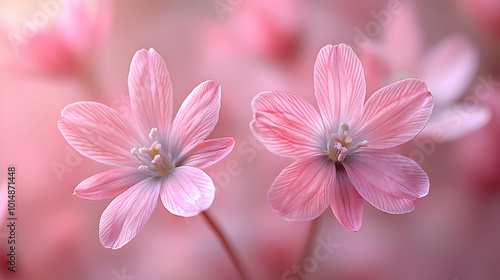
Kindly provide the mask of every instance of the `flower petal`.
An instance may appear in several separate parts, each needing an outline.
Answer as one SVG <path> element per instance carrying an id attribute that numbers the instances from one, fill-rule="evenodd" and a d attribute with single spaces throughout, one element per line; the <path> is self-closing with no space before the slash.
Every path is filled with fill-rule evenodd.
<path id="1" fill-rule="evenodd" d="M 432 96 L 428 90 L 425 83 L 416 79 L 407 79 L 391 84 L 377 91 L 367 102 L 364 109 L 362 117 L 352 130 L 353 131 L 352 138 L 358 141 L 367 140 L 369 148 L 389 148 L 407 142 L 416 136 L 424 127 L 429 119 L 434 104 Z"/>
<path id="2" fill-rule="evenodd" d="M 425 81 L 432 92 L 437 106 L 445 105 L 458 99 L 464 94 L 477 73 L 479 64 L 479 53 L 476 47 L 464 36 L 459 34 L 448 37 L 442 41 L 425 55 L 420 71 L 421 73 L 420 78 Z"/>
<path id="3" fill-rule="evenodd" d="M 346 172 L 343 168 L 337 168 L 337 184 L 336 184 L 331 205 L 334 214 L 340 223 L 349 230 L 356 231 L 361 227 L 363 210 L 363 199 L 356 190 L 350 181 Z"/>
<path id="4" fill-rule="evenodd" d="M 382 37 L 382 43 L 379 47 L 383 54 L 383 59 L 396 76 L 407 75 L 412 72 L 421 59 L 424 45 L 424 34 L 420 24 L 420 17 L 416 4 L 410 1 L 406 1 L 399 7 L 400 11 L 397 13 L 389 13 L 390 18 L 386 24 L 388 26 L 383 26 Z"/>
<path id="5" fill-rule="evenodd" d="M 215 187 L 210 177 L 200 169 L 188 166 L 181 166 L 176 168 L 162 180 L 162 187 L 160 196 L 164 206 L 172 214 L 185 217 L 190 217 L 195 216 L 209 208 L 213 202 L 215 194 Z"/>
<path id="6" fill-rule="evenodd" d="M 80 55 L 80 60 L 92 58 L 96 51 L 101 50 L 108 36 L 113 18 L 114 5 L 114 1 L 71 1 L 61 7 L 60 16 L 57 23 L 54 27 L 64 39 L 65 46 L 77 55 Z M 80 61 L 84 63 L 87 61 Z"/>
<path id="7" fill-rule="evenodd" d="M 332 200 L 336 173 L 335 164 L 326 157 L 299 158 L 282 171 L 275 180 L 268 193 L 268 200 L 271 208 L 282 216 L 286 220 L 294 221 L 311 220 L 317 218 L 329 205 Z"/>
<path id="8" fill-rule="evenodd" d="M 121 167 L 102 172 L 92 176 L 79 183 L 73 193 L 80 198 L 93 200 L 113 198 L 119 195 L 132 186 L 147 178 L 148 175 L 143 172 L 138 171 L 137 168 L 127 167 Z"/>
<path id="9" fill-rule="evenodd" d="M 350 124 L 361 115 L 366 93 L 366 83 L 362 65 L 360 61 L 352 49 L 343 43 L 335 46 L 328 45 L 322 48 L 318 54 L 314 68 L 314 77 L 315 93 L 320 111 L 328 131 L 333 132 L 337 131 L 341 122 Z"/>
<path id="10" fill-rule="evenodd" d="M 180 165 L 185 165 L 194 167 L 202 169 L 207 167 L 217 162 L 222 159 L 231 152 L 234 146 L 235 142 L 233 138 L 228 137 L 226 138 L 221 138 L 206 140 L 202 142 L 186 154 L 185 158 Z"/>
<path id="11" fill-rule="evenodd" d="M 139 146 L 140 140 L 135 131 L 127 120 L 110 107 L 96 102 L 77 102 L 66 106 L 61 113 L 61 117 L 58 123 L 59 130 L 68 143 L 80 153 L 85 156 L 94 160 L 105 164 L 119 166 L 123 165 L 130 166 L 136 166 L 136 162 L 129 152 L 131 148 Z"/>
<path id="12" fill-rule="evenodd" d="M 161 56 L 151 47 L 149 51 L 144 49 L 137 51 L 134 56 L 131 63 L 128 81 L 132 109 L 135 115 L 144 135 L 148 135 L 152 128 L 157 128 L 161 137 L 165 137 L 164 133 L 166 133 L 167 129 L 170 125 L 172 114 L 172 86 L 169 73 L 165 62 Z"/>
<path id="13" fill-rule="evenodd" d="M 492 113 L 490 109 L 485 107 L 466 106 L 462 104 L 457 104 L 447 110 L 441 111 L 434 110 L 428 124 L 421 133 L 420 135 L 431 137 L 437 142 L 451 141 L 456 139 L 482 127 L 488 123 L 492 117 Z"/>
<path id="14" fill-rule="evenodd" d="M 205 81 L 196 87 L 183 102 L 173 122 L 170 138 L 172 145 L 170 145 L 174 157 L 181 157 L 202 142 L 213 130 L 218 120 L 219 116 L 221 93 L 220 87 L 212 81 Z"/>
<path id="15" fill-rule="evenodd" d="M 410 159 L 397 154 L 378 150 L 367 149 L 362 152 L 356 153 L 347 158 L 344 162 L 344 166 L 351 182 L 361 196 L 376 208 L 382 211 L 393 214 L 399 214 L 411 212 L 414 208 L 414 204 L 417 199 L 427 195 L 429 188 L 429 180 L 427 174 L 422 170 L 420 166 Z"/>
<path id="16" fill-rule="evenodd" d="M 107 248 L 118 249 L 125 245 L 138 234 L 150 217 L 158 201 L 158 195 L 160 190 L 159 183 L 160 181 L 156 178 L 150 177 L 133 186 L 113 200 L 104 211 L 101 217 L 99 231 L 100 240 L 103 246 Z"/>
<path id="17" fill-rule="evenodd" d="M 257 95 L 252 101 L 252 106 L 254 113 L 254 119 L 251 123 L 250 126 L 257 138 L 272 152 L 279 155 L 295 158 L 319 155 L 328 153 L 327 146 L 326 132 L 320 116 L 314 107 L 302 99 L 291 94 L 284 92 L 273 91 L 271 92 L 263 92 Z"/>

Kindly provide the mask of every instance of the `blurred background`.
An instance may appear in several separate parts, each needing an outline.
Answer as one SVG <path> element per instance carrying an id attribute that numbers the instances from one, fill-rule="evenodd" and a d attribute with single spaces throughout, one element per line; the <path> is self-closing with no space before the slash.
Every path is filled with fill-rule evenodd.
<path id="1" fill-rule="evenodd" d="M 141 48 L 155 47 L 167 63 L 173 84 L 175 112 L 193 88 L 203 81 L 213 79 L 222 86 L 222 104 L 220 120 L 210 138 L 231 136 L 236 139 L 235 149 L 227 158 L 205 170 L 216 183 L 216 198 L 210 210 L 225 230 L 253 279 L 500 279 L 500 2 L 495 0 L 447 0 L 443 1 L 377 0 L 332 1 L 320 0 L 225 0 L 107 1 L 45 0 L 29 1 L 1 0 L 0 7 L 0 279 L 79 280 L 238 279 L 238 275 L 216 237 L 201 217 L 183 218 L 172 215 L 160 203 L 145 227 L 130 243 L 115 251 L 102 247 L 98 235 L 99 217 L 110 201 L 87 201 L 72 195 L 74 187 L 87 177 L 110 168 L 79 155 L 64 141 L 56 126 L 62 108 L 72 102 L 87 100 L 102 102 L 126 114 L 128 103 L 127 75 L 133 54 Z M 267 152 L 255 139 L 248 128 L 252 115 L 250 100 L 262 90 L 289 91 L 316 105 L 313 89 L 313 65 L 319 49 L 325 45 L 342 43 L 351 45 L 362 61 L 365 70 L 369 96 L 380 87 L 406 77 L 420 78 L 427 82 L 437 104 L 428 126 L 417 138 L 394 150 L 420 163 L 431 179 L 430 193 L 416 202 L 416 209 L 410 214 L 392 215 L 381 212 L 365 202 L 363 225 L 358 232 L 350 232 L 340 225 L 329 208 L 317 221 L 316 243 L 312 242 L 312 249 L 323 248 L 321 257 L 305 250 L 312 222 L 286 222 L 269 208 L 266 194 L 274 179 L 292 161 Z M 10 165 L 16 167 L 16 273 L 8 272 L 9 230 L 6 225 L 7 170 Z"/>

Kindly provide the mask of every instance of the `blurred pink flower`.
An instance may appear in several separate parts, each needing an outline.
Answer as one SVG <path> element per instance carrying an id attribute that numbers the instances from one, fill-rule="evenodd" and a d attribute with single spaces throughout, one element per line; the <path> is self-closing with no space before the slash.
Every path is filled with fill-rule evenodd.
<path id="1" fill-rule="evenodd" d="M 298 49 L 298 34 L 301 20 L 298 15 L 299 7 L 296 2 L 285 0 L 270 1 L 262 0 L 254 0 L 250 1 L 245 1 L 231 10 L 231 15 L 226 20 L 229 22 L 215 23 L 206 23 L 203 27 L 203 33 L 209 46 L 214 52 L 224 54 L 248 55 L 260 57 L 279 59 L 288 58 Z"/>
<path id="2" fill-rule="evenodd" d="M 117 166 L 117 168 L 97 174 L 81 182 L 75 189 L 75 194 L 81 198 L 94 200 L 116 197 L 102 214 L 100 224 L 100 240 L 105 247 L 117 249 L 129 242 L 143 227 L 151 215 L 159 195 L 166 209 L 173 214 L 185 217 L 194 216 L 209 208 L 213 202 L 215 190 L 212 179 L 200 169 L 209 166 L 226 156 L 234 147 L 234 138 L 221 138 L 204 140 L 213 130 L 218 120 L 220 105 L 220 88 L 212 81 L 206 81 L 195 88 L 182 104 L 176 116 L 172 122 L 172 85 L 165 61 L 161 57 L 153 48 L 148 51 L 143 49 L 135 53 L 131 64 L 129 76 L 129 86 L 132 112 L 137 122 L 131 122 L 108 106 L 94 102 L 76 102 L 65 107 L 58 122 L 58 127 L 67 142 L 81 154 L 101 163 Z"/>
<path id="3" fill-rule="evenodd" d="M 362 60 L 365 67 L 370 88 L 378 88 L 384 84 L 407 77 L 414 77 L 424 80 L 433 94 L 435 102 L 435 107 L 427 126 L 422 132 L 420 136 L 430 136 L 441 142 L 453 140 L 485 125 L 491 118 L 491 111 L 482 106 L 466 106 L 458 101 L 466 92 L 477 73 L 479 62 L 479 52 L 469 39 L 460 34 L 452 35 L 444 39 L 428 51 L 424 52 L 422 31 L 419 27 L 416 12 L 413 5 L 407 3 L 399 14 L 395 15 L 390 23 L 385 29 L 381 41 L 371 41 L 363 50 Z"/>
<path id="4" fill-rule="evenodd" d="M 471 18 L 478 22 L 484 27 L 491 32 L 496 36 L 500 36 L 500 1 L 496 0 L 458 0 L 458 1 L 464 12 L 468 14 Z"/>
<path id="5" fill-rule="evenodd" d="M 109 32 L 112 15 L 112 1 L 108 0 L 104 1 L 91 1 L 75 0 L 64 4 L 55 21 L 51 24 L 45 27 L 39 28 L 33 25 L 27 26 L 32 30 L 36 30 L 34 36 L 26 39 L 18 41 L 15 47 L 19 47 L 21 53 L 28 63 L 46 72 L 56 75 L 89 74 L 86 73 L 88 65 L 94 61 L 96 55 L 102 48 Z"/>
<path id="6" fill-rule="evenodd" d="M 320 50 L 314 68 L 315 93 L 320 113 L 306 101 L 289 93 L 274 91 L 260 93 L 253 101 L 254 119 L 251 123 L 251 128 L 260 141 L 272 152 L 296 160 L 280 173 L 269 190 L 268 197 L 271 208 L 288 220 L 310 220 L 319 216 L 330 205 L 337 219 L 349 230 L 356 231 L 361 227 L 363 198 L 379 210 L 395 214 L 407 213 L 414 209 L 414 202 L 428 193 L 429 181 L 425 172 L 413 161 L 397 154 L 380 150 L 404 143 L 415 137 L 427 123 L 433 107 L 433 99 L 424 82 L 414 79 L 406 79 L 379 89 L 364 105 L 366 90 L 364 73 L 361 63 L 351 48 L 343 44 L 334 46 L 328 45 Z"/>

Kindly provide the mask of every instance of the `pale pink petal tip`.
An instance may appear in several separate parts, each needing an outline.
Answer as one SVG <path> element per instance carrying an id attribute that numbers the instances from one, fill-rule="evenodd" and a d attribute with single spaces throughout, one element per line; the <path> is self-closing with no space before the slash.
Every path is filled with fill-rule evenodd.
<path id="1" fill-rule="evenodd" d="M 105 248 L 117 249 L 121 248 L 136 236 L 144 226 L 150 217 L 156 205 L 160 188 L 158 179 L 150 177 L 138 183 L 121 194 L 112 201 L 105 210 L 101 217 L 99 229 L 99 235 L 101 243 Z"/>
<path id="2" fill-rule="evenodd" d="M 232 138 L 228 137 L 226 138 L 221 138 L 206 140 L 202 142 L 186 154 L 184 161 L 183 160 L 182 165 L 190 166 L 202 169 L 207 167 L 219 161 L 229 154 L 233 149 L 236 141 Z"/>
<path id="3" fill-rule="evenodd" d="M 492 113 L 489 108 L 483 107 L 465 108 L 465 106 L 457 105 L 447 110 L 435 111 L 431 117 L 429 123 L 422 132 L 421 135 L 425 137 L 432 137 L 434 141 L 439 142 L 452 141 L 470 133 L 483 127 L 492 119 Z"/>
<path id="4" fill-rule="evenodd" d="M 405 79 L 386 86 L 374 93 L 367 101 L 361 118 L 351 137 L 366 140 L 369 148 L 380 149 L 390 148 L 404 143 L 414 138 L 424 128 L 428 121 L 432 112 L 434 104 L 433 98 L 425 83 L 417 79 Z"/>
<path id="5" fill-rule="evenodd" d="M 165 208 L 172 214 L 184 217 L 190 217 L 195 216 L 206 210 L 212 205 L 215 195 L 215 188 L 211 178 L 201 170 L 197 168 L 186 166 L 182 166 L 174 169 L 167 177 L 163 178 L 160 196 L 162 202 Z"/>
<path id="6" fill-rule="evenodd" d="M 315 93 L 320 111 L 324 121 L 328 129 L 336 129 L 341 122 L 351 123 L 358 118 L 363 109 L 366 92 L 366 84 L 364 72 L 361 62 L 353 50 L 348 46 L 344 44 L 340 44 L 334 46 L 328 45 L 324 47 L 319 51 L 314 67 L 314 79 Z"/>
<path id="7" fill-rule="evenodd" d="M 170 125 L 172 116 L 172 86 L 170 77 L 166 63 L 160 55 L 153 49 L 147 50 L 141 49 L 133 56 L 129 72 L 128 82 L 131 105 L 133 113 L 136 118 L 144 136 L 148 135 L 152 128 L 156 128 L 162 136 Z"/>
<path id="8" fill-rule="evenodd" d="M 213 81 L 209 80 L 202 83 L 195 88 L 187 97 L 182 104 L 173 122 L 170 137 L 171 144 L 181 151 L 178 156 L 182 157 L 192 149 L 206 139 L 208 135 L 212 132 L 219 118 L 219 114 L 221 101 L 221 91 L 220 86 Z"/>
<path id="9" fill-rule="evenodd" d="M 128 167 L 121 167 L 99 173 L 90 177 L 79 183 L 75 189 L 73 194 L 83 199 L 96 200 L 114 198 L 132 186 L 148 177 L 144 174 L 139 172 L 136 168 Z"/>
<path id="10" fill-rule="evenodd" d="M 410 159 L 397 154 L 378 150 L 367 150 L 351 158 L 349 163 L 344 164 L 347 173 L 351 182 L 361 196 L 376 208 L 382 211 L 393 214 L 401 214 L 408 213 L 414 210 L 414 205 L 416 200 L 427 195 L 429 191 L 429 179 L 427 175 L 420 166 Z"/>

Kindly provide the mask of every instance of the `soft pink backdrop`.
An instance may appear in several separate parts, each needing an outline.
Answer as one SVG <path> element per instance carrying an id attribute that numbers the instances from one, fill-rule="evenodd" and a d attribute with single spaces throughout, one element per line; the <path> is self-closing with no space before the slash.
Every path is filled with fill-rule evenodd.
<path id="1" fill-rule="evenodd" d="M 63 4 L 52 0 L 26 1 L 2 0 L 0 7 L 0 187 L 6 182 L 8 166 L 16 166 L 17 196 L 17 273 L 8 272 L 6 260 L 8 234 L 1 200 L 0 254 L 0 279 L 91 279 L 95 280 L 126 279 L 237 279 L 237 274 L 215 236 L 201 217 L 181 218 L 169 214 L 160 203 L 143 230 L 129 244 L 116 251 L 106 249 L 99 243 L 98 228 L 100 215 L 110 201 L 86 201 L 72 195 L 74 187 L 85 178 L 110 168 L 87 159 L 73 151 L 59 133 L 56 123 L 64 106 L 74 101 L 89 100 L 103 102 L 125 113 L 128 101 L 127 76 L 132 57 L 137 49 L 154 47 L 167 62 L 174 89 L 174 111 L 194 87 L 204 80 L 213 79 L 222 86 L 222 103 L 220 120 L 210 138 L 232 136 L 237 141 L 233 152 L 222 161 L 206 170 L 216 184 L 216 198 L 211 210 L 225 229 L 253 279 L 280 279 L 286 271 L 303 262 L 301 258 L 311 222 L 286 222 L 269 208 L 266 197 L 268 189 L 281 170 L 291 162 L 268 152 L 256 142 L 248 127 L 252 116 L 250 101 L 259 91 L 284 89 L 314 104 L 312 71 L 316 54 L 323 45 L 343 42 L 352 46 L 361 58 L 366 54 L 365 41 L 380 43 L 399 17 L 412 12 L 417 20 L 391 40 L 396 41 L 392 56 L 400 56 L 411 50 L 407 40 L 415 40 L 423 50 L 415 59 L 421 61 L 425 52 L 450 35 L 460 34 L 468 39 L 479 54 L 477 68 L 458 101 L 474 100 L 470 109 L 486 108 L 491 115 L 488 121 L 450 141 L 439 141 L 423 137 L 396 149 L 407 156 L 418 156 L 431 181 L 430 194 L 417 202 L 415 211 L 405 215 L 387 215 L 365 203 L 363 224 L 359 232 L 350 232 L 340 225 L 329 210 L 320 219 L 319 237 L 339 244 L 309 277 L 313 279 L 494 279 L 500 278 L 500 147 L 500 46 L 499 23 L 490 12 L 500 6 L 496 1 L 367 1 L 307 1 L 263 0 L 117 1 L 113 3 L 91 2 L 89 25 L 97 21 L 100 31 L 64 39 L 89 47 L 73 53 L 64 71 L 38 59 L 31 36 L 20 46 L 25 51 L 15 52 L 11 40 L 30 21 L 43 22 L 43 12 L 49 23 L 37 26 L 49 33 L 59 24 L 68 24 L 61 17 Z M 382 77 L 384 61 L 363 60 L 367 73 L 368 88 L 377 87 Z M 44 42 L 48 49 L 72 49 L 57 39 Z M 214 4 L 231 3 L 223 13 L 219 15 Z M 50 14 L 41 3 L 54 4 Z M 462 119 L 465 123 L 472 121 L 467 111 Z M 399 73 L 401 79 L 409 73 Z M 1 199 L 8 195 L 2 190 Z"/>

